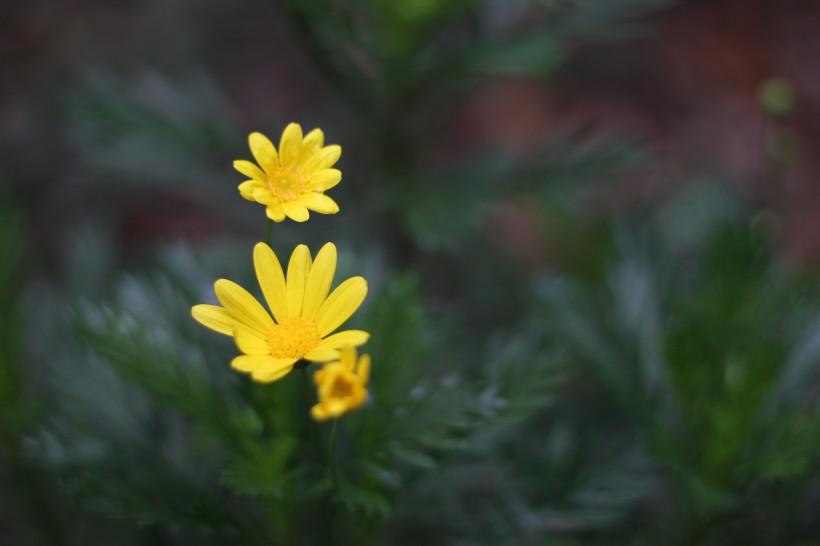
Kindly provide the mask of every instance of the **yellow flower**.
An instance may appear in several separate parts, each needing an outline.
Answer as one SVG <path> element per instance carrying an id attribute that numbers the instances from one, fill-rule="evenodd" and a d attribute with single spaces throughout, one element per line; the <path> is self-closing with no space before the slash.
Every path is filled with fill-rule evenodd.
<path id="1" fill-rule="evenodd" d="M 334 214 L 340 210 L 335 201 L 322 193 L 340 183 L 341 171 L 331 168 L 341 156 L 341 147 L 337 145 L 324 146 L 324 133 L 316 128 L 303 138 L 301 126 L 291 122 L 282 134 L 278 151 L 267 137 L 257 132 L 251 133 L 248 140 L 251 151 L 259 166 L 247 160 L 238 160 L 233 163 L 235 169 L 250 178 L 238 186 L 242 198 L 266 205 L 266 214 L 273 221 L 280 222 L 288 217 L 300 223 L 309 219 L 309 209 L 322 214 Z"/>
<path id="2" fill-rule="evenodd" d="M 304 245 L 297 246 L 290 259 L 286 279 L 279 261 L 270 247 L 259 242 L 254 249 L 254 263 L 257 278 L 273 318 L 249 292 L 231 281 L 224 279 L 217 280 L 214 286 L 216 295 L 222 306 L 202 304 L 192 307 L 192 315 L 198 322 L 220 333 L 233 336 L 239 349 L 244 354 L 232 360 L 232 368 L 251 374 L 253 379 L 260 382 L 273 382 L 287 374 L 299 360 L 326 362 L 339 359 L 341 347 L 362 345 L 369 339 L 369 333 L 359 330 L 348 330 L 330 335 L 359 308 L 367 293 L 367 283 L 363 277 L 348 278 L 328 296 L 338 260 L 336 248 L 332 243 L 325 244 L 312 263 L 309 249 Z"/>
<path id="3" fill-rule="evenodd" d="M 315 420 L 320 421 L 337 418 L 362 406 L 368 398 L 368 392 L 366 388 L 368 382 L 370 369 L 370 355 L 363 355 L 357 360 L 356 350 L 352 347 L 346 347 L 341 350 L 341 361 L 324 364 L 322 368 L 314 374 L 314 381 L 317 386 L 319 402 L 311 409 L 311 415 Z"/>

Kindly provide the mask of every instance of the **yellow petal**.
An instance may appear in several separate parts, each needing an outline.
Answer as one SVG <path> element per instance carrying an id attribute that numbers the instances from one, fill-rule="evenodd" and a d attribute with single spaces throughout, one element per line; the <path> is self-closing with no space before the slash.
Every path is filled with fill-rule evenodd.
<path id="1" fill-rule="evenodd" d="M 281 203 L 273 203 L 267 206 L 266 211 L 267 217 L 273 221 L 278 223 L 283 221 L 286 217 L 283 209 Z"/>
<path id="2" fill-rule="evenodd" d="M 369 383 L 371 362 L 370 355 L 366 354 L 362 355 L 359 361 L 356 372 L 360 379 L 362 385 L 365 386 Z"/>
<path id="3" fill-rule="evenodd" d="M 348 411 L 352 411 L 357 409 L 364 405 L 368 398 L 368 391 L 361 385 L 355 392 L 353 396 L 354 400 L 348 404 Z"/>
<path id="4" fill-rule="evenodd" d="M 348 346 L 343 346 L 340 351 L 340 362 L 347 374 L 352 374 L 355 370 L 357 359 L 357 353 L 355 348 Z"/>
<path id="5" fill-rule="evenodd" d="M 315 153 L 304 165 L 302 171 L 306 173 L 312 173 L 319 170 L 328 169 L 334 165 L 337 162 L 341 155 L 341 147 L 337 145 L 331 145 L 323 148 Z"/>
<path id="6" fill-rule="evenodd" d="M 269 189 L 265 188 L 256 188 L 253 193 L 254 200 L 262 204 L 266 205 L 270 204 L 275 201 Z"/>
<path id="7" fill-rule="evenodd" d="M 270 367 L 275 360 L 272 356 L 250 355 L 241 355 L 232 359 L 231 366 L 235 369 L 244 372 L 250 372 L 259 368 Z"/>
<path id="8" fill-rule="evenodd" d="M 254 190 L 260 187 L 260 183 L 255 180 L 249 180 L 239 184 L 238 188 L 242 197 L 246 199 L 251 201 L 255 201 L 253 194 Z"/>
<path id="9" fill-rule="evenodd" d="M 254 249 L 254 265 L 257 279 L 266 301 L 276 321 L 280 323 L 288 317 L 287 294 L 287 287 L 283 271 L 280 262 L 270 247 L 263 243 L 258 243 Z"/>
<path id="10" fill-rule="evenodd" d="M 304 245 L 298 245 L 292 254 L 288 265 L 287 280 L 287 302 L 288 316 L 293 317 L 301 316 L 305 295 L 305 290 L 311 266 L 311 259 L 308 247 Z"/>
<path id="11" fill-rule="evenodd" d="M 347 346 L 356 347 L 363 345 L 369 340 L 370 334 L 367 332 L 360 330 L 346 330 L 329 336 L 322 340 L 319 346 L 325 346 L 337 349 Z"/>
<path id="12" fill-rule="evenodd" d="M 320 336 L 323 337 L 333 332 L 357 310 L 363 301 L 367 293 L 367 283 L 363 277 L 354 277 L 345 281 L 334 290 L 321 307 L 317 315 L 316 321 Z"/>
<path id="13" fill-rule="evenodd" d="M 339 358 L 339 350 L 320 346 L 315 348 L 304 355 L 304 359 L 314 362 L 327 362 L 335 360 Z"/>
<path id="14" fill-rule="evenodd" d="M 232 359 L 231 366 L 236 370 L 252 374 L 253 379 L 262 382 L 270 382 L 280 378 L 286 374 L 292 369 L 296 359 L 276 359 L 270 356 L 250 355 L 242 355 Z"/>
<path id="15" fill-rule="evenodd" d="M 325 365 L 316 372 L 313 377 L 314 383 L 317 387 L 318 386 L 323 382 L 325 373 L 325 369 L 327 366 Z"/>
<path id="16" fill-rule="evenodd" d="M 337 169 L 323 169 L 311 174 L 306 186 L 308 190 L 315 191 L 325 191 L 334 187 L 341 181 L 342 177 L 341 171 Z"/>
<path id="17" fill-rule="evenodd" d="M 263 171 L 256 165 L 246 160 L 237 160 L 233 162 L 233 166 L 236 170 L 252 179 L 259 180 L 260 182 L 264 182 L 268 179 Z"/>
<path id="18" fill-rule="evenodd" d="M 239 324 L 235 324 L 233 334 L 237 346 L 245 355 L 269 355 L 270 351 L 265 337 L 260 335 L 259 333 L 249 328 Z"/>
<path id="19" fill-rule="evenodd" d="M 228 311 L 222 307 L 205 304 L 200 304 L 192 307 L 191 313 L 193 318 L 205 326 L 219 333 L 227 335 L 233 335 L 233 328 L 234 320 Z"/>
<path id="20" fill-rule="evenodd" d="M 323 194 L 314 192 L 303 195 L 299 198 L 298 203 L 303 205 L 308 209 L 324 214 L 334 214 L 338 212 L 339 208 L 335 201 L 329 197 Z"/>
<path id="21" fill-rule="evenodd" d="M 295 123 L 290 123 L 283 132 L 280 142 L 279 152 L 280 154 L 280 164 L 284 167 L 289 167 L 294 166 L 298 162 L 303 143 L 302 132 L 301 126 Z"/>
<path id="22" fill-rule="evenodd" d="M 321 149 L 324 145 L 324 135 L 321 129 L 316 128 L 308 133 L 304 138 L 302 147 L 303 159 L 308 159 L 310 155 Z"/>
<path id="23" fill-rule="evenodd" d="M 337 259 L 337 251 L 334 243 L 326 243 L 318 253 L 308 275 L 305 291 L 303 308 L 301 316 L 314 320 L 319 309 L 326 299 L 330 289 L 336 269 Z"/>
<path id="24" fill-rule="evenodd" d="M 325 407 L 321 404 L 317 404 L 312 407 L 311 412 L 311 416 L 314 420 L 319 421 L 324 421 L 328 420 L 331 416 L 326 412 Z"/>
<path id="25" fill-rule="evenodd" d="M 298 222 L 303 222 L 309 219 L 309 214 L 307 208 L 303 205 L 293 202 L 286 202 L 281 204 L 285 215 Z"/>
<path id="26" fill-rule="evenodd" d="M 279 168 L 279 161 L 275 147 L 267 137 L 260 133 L 256 132 L 250 134 L 248 140 L 251 151 L 259 165 L 269 174 Z"/>
<path id="27" fill-rule="evenodd" d="M 256 331 L 261 335 L 265 336 L 274 327 L 274 322 L 258 301 L 246 290 L 234 282 L 224 279 L 218 279 L 214 285 L 217 298 L 236 321 Z"/>
<path id="28" fill-rule="evenodd" d="M 348 403 L 344 400 L 335 398 L 324 401 L 323 403 L 325 410 L 329 416 L 334 417 L 338 417 L 342 415 L 348 411 Z"/>
<path id="29" fill-rule="evenodd" d="M 281 378 L 292 370 L 295 362 L 292 362 L 292 359 L 275 359 L 276 363 L 272 367 L 256 369 L 252 373 L 252 377 L 256 382 L 267 383 L 273 382 Z"/>

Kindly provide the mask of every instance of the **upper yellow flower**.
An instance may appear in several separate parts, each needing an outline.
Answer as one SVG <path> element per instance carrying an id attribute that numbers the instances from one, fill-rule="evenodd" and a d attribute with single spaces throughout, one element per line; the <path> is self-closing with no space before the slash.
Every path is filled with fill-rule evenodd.
<path id="1" fill-rule="evenodd" d="M 251 151 L 259 166 L 247 160 L 238 160 L 233 163 L 235 169 L 250 178 L 238 186 L 242 198 L 266 205 L 266 214 L 273 221 L 280 222 L 288 217 L 298 222 L 305 222 L 309 217 L 308 209 L 324 214 L 334 214 L 340 210 L 335 201 L 322 193 L 340 183 L 342 174 L 338 169 L 331 168 L 338 160 L 341 154 L 341 147 L 337 145 L 324 146 L 324 133 L 316 128 L 303 138 L 301 126 L 291 122 L 282 134 L 278 151 L 267 137 L 257 132 L 251 133 L 248 140 Z"/>
<path id="2" fill-rule="evenodd" d="M 304 245 L 297 246 L 289 261 L 286 280 L 281 266 L 274 252 L 265 243 L 258 243 L 254 249 L 254 263 L 257 278 L 273 318 L 253 296 L 240 286 L 226 279 L 218 279 L 214 286 L 217 298 L 224 307 L 203 304 L 192 307 L 192 316 L 202 324 L 220 333 L 233 336 L 238 347 L 243 354 L 232 360 L 232 368 L 251 374 L 254 380 L 261 382 L 272 382 L 287 374 L 298 360 L 303 359 L 316 362 L 325 362 L 339 359 L 341 347 L 362 345 L 369 339 L 369 333 L 359 330 L 349 330 L 330 335 L 359 308 L 367 293 L 367 283 L 363 277 L 355 277 L 345 280 L 328 296 L 335 271 L 337 259 L 336 247 L 331 243 L 325 244 L 312 263 L 309 249 Z"/>
<path id="3" fill-rule="evenodd" d="M 323 365 L 322 369 L 314 374 L 314 381 L 317 386 L 319 402 L 311 409 L 311 416 L 318 421 L 322 421 L 333 418 L 337 418 L 362 406 L 368 398 L 368 392 L 366 388 L 368 382 L 370 369 L 370 355 L 363 355 L 357 360 L 356 350 L 352 347 L 346 347 L 341 350 L 341 357 L 339 362 L 333 362 Z"/>

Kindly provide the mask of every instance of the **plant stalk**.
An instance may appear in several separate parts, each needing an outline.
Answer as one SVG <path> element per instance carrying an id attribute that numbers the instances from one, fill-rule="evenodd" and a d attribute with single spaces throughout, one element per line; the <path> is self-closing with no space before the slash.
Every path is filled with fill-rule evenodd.
<path id="1" fill-rule="evenodd" d="M 330 445 L 330 452 L 329 456 L 333 489 L 334 496 L 337 493 L 339 488 L 338 483 L 338 475 L 336 457 L 337 435 L 339 419 L 337 417 L 334 422 L 331 434 Z"/>

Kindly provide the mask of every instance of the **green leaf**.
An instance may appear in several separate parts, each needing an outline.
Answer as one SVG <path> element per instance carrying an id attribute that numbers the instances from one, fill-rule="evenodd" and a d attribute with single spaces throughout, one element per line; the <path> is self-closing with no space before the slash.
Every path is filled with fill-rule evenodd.
<path id="1" fill-rule="evenodd" d="M 281 497 L 285 486 L 294 476 L 291 470 L 292 466 L 292 459 L 298 443 L 295 438 L 288 436 L 278 436 L 275 441 L 264 444 L 251 444 L 248 448 L 248 452 L 234 456 L 222 474 L 221 483 L 237 493 L 247 495 L 259 495 Z"/>
<path id="2" fill-rule="evenodd" d="M 391 507 L 390 503 L 385 495 L 379 492 L 356 487 L 349 483 L 343 482 L 337 494 L 338 500 L 352 512 L 360 512 L 369 517 L 387 518 L 391 513 Z"/>
<path id="3" fill-rule="evenodd" d="M 142 451 L 138 452 L 118 450 L 117 455 L 95 464 L 86 464 L 74 470 L 65 470 L 60 483 L 61 492 L 86 509 L 117 519 L 132 521 L 140 525 L 168 525 L 205 528 L 223 532 L 234 532 L 241 526 L 240 519 L 228 509 L 215 488 L 197 482 L 159 456 Z"/>
<path id="4" fill-rule="evenodd" d="M 416 450 L 397 442 L 392 445 L 390 449 L 391 453 L 396 456 L 398 460 L 410 466 L 423 470 L 429 470 L 435 468 L 437 464 L 435 459 L 421 451 Z"/>

